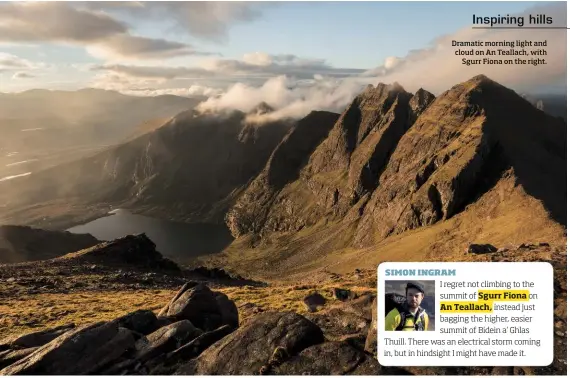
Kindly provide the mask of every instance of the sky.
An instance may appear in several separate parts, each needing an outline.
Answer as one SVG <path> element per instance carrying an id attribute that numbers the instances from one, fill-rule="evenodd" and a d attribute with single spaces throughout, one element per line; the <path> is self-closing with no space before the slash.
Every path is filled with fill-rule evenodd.
<path id="1" fill-rule="evenodd" d="M 555 25 L 566 26 L 566 2 L 381 2 L 22 2 L 0 2 L 0 92 L 18 92 L 36 88 L 73 90 L 88 87 L 112 90 L 138 95 L 176 94 L 213 96 L 208 103 L 210 107 L 232 107 L 246 110 L 261 98 L 277 108 L 292 108 L 301 113 L 311 106 L 330 110 L 343 104 L 369 84 L 399 82 L 409 91 L 425 88 L 436 94 L 464 80 L 481 73 L 520 91 L 566 91 L 566 30 L 471 30 L 472 16 L 522 15 L 543 13 L 553 17 Z M 548 64 L 541 66 L 464 66 L 451 45 L 452 39 L 469 40 L 507 40 L 517 39 L 548 40 Z"/>

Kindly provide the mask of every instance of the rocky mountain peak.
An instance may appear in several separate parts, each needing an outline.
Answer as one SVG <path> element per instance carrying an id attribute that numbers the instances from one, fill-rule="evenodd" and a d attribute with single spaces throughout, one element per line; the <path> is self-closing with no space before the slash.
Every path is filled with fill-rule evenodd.
<path id="1" fill-rule="evenodd" d="M 268 104 L 266 102 L 262 101 L 262 102 L 255 106 L 248 114 L 251 115 L 262 115 L 270 113 L 276 110 Z"/>
<path id="2" fill-rule="evenodd" d="M 433 94 L 427 91 L 422 88 L 420 88 L 409 101 L 410 111 L 410 124 L 412 124 L 423 111 L 425 111 L 428 106 L 434 101 L 435 97 Z"/>

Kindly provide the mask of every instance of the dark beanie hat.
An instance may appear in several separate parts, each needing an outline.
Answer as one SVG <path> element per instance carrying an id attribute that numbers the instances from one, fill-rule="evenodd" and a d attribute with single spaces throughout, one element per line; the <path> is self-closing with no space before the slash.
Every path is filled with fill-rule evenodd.
<path id="1" fill-rule="evenodd" d="M 421 292 L 421 293 L 425 294 L 424 287 L 422 283 L 415 281 L 411 281 L 413 282 L 408 282 L 406 286 L 406 292 L 407 292 L 409 288 L 414 288 Z"/>

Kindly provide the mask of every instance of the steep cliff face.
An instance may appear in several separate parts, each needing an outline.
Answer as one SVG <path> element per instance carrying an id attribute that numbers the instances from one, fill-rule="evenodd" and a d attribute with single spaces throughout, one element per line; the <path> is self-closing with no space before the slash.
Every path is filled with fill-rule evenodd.
<path id="1" fill-rule="evenodd" d="M 297 123 L 278 145 L 271 155 L 263 170 L 248 187 L 247 189 L 228 213 L 226 217 L 226 222 L 233 235 L 237 236 L 249 233 L 259 233 L 263 228 L 272 207 L 279 205 L 274 202 L 278 196 L 287 185 L 299 179 L 299 173 L 318 144 L 326 137 L 338 118 L 338 114 L 318 111 L 314 111 Z"/>
<path id="2" fill-rule="evenodd" d="M 566 164 L 565 126 L 560 120 L 541 112 L 511 90 L 483 76 L 479 75 L 448 90 L 437 97 L 421 88 L 413 96 L 397 84 L 370 86 L 350 104 L 340 116 L 324 140 L 314 147 L 306 165 L 277 166 L 272 159 L 226 218 L 235 237 L 251 233 L 270 238 L 273 232 L 293 232 L 316 225 L 324 231 L 330 222 L 344 224 L 343 239 L 351 232 L 349 245 L 359 248 L 373 246 L 391 236 L 438 223 L 462 213 L 466 207 L 477 203 L 484 194 L 494 189 L 501 177 L 508 177 L 508 182 L 521 187 L 526 196 L 538 200 L 554 223 L 564 224 Z M 270 176 L 278 172 L 287 172 L 289 179 L 271 185 Z M 288 149 L 278 148 L 280 161 L 287 162 Z M 518 215 L 521 209 L 512 210 Z"/>
<path id="3" fill-rule="evenodd" d="M 379 178 L 387 163 L 392 152 L 413 121 L 433 101 L 433 95 L 423 90 L 414 95 L 407 92 L 398 84 L 388 85 L 381 84 L 376 87 L 370 86 L 350 104 L 340 116 L 324 140 L 320 138 L 309 139 L 315 143 L 306 143 L 305 153 L 311 155 L 305 166 L 290 164 L 286 156 L 290 149 L 278 149 L 279 160 L 269 161 L 270 172 L 298 171 L 296 181 L 288 180 L 286 185 L 277 185 L 277 190 L 266 190 L 269 185 L 260 183 L 270 181 L 271 175 L 261 175 L 248 189 L 246 195 L 230 213 L 229 224 L 235 236 L 250 232 L 266 234 L 273 231 L 293 231 L 316 224 L 324 219 L 340 219 L 348 214 L 350 209 L 358 203 L 362 205 L 379 184 Z M 296 131 L 307 136 L 307 131 L 300 128 Z M 288 145 L 300 143 L 295 139 L 290 139 Z M 275 161 L 288 162 L 276 167 Z M 252 198 L 258 198 L 252 205 Z"/>
<path id="4" fill-rule="evenodd" d="M 555 189 L 563 185 L 565 166 L 563 158 L 564 145 L 559 137 L 564 135 L 564 127 L 554 119 L 535 109 L 512 91 L 483 76 L 478 76 L 466 82 L 455 86 L 438 97 L 418 119 L 401 140 L 380 180 L 381 186 L 373 195 L 364 212 L 354 243 L 359 246 L 370 245 L 373 241 L 408 230 L 431 225 L 441 220 L 449 219 L 464 209 L 467 204 L 475 201 L 480 192 L 491 189 L 487 186 L 509 168 L 514 168 L 514 173 L 530 195 L 537 195 L 544 203 L 547 210 L 552 209 L 554 218 L 560 218 L 556 211 L 555 201 L 565 201 L 564 191 Z"/>

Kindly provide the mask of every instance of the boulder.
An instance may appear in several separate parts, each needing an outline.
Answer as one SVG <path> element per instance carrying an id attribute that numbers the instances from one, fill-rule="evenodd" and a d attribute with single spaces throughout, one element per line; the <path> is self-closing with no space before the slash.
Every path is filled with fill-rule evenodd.
<path id="1" fill-rule="evenodd" d="M 375 298 L 373 303 L 371 307 L 371 316 L 372 320 L 369 328 L 368 333 L 365 344 L 365 350 L 373 354 L 373 355 L 377 355 L 377 323 L 378 319 L 377 312 L 377 298 Z"/>
<path id="2" fill-rule="evenodd" d="M 9 337 L 0 341 L 0 351 L 10 349 L 14 350 L 21 349 L 26 349 L 41 346 L 48 343 L 76 326 L 72 323 L 42 331 L 35 332 L 17 336 Z"/>
<path id="3" fill-rule="evenodd" d="M 251 375 L 256 374 L 273 359 L 276 351 L 281 351 L 277 354 L 295 355 L 306 348 L 324 341 L 324 336 L 319 327 L 302 316 L 292 312 L 266 312 L 254 318 L 236 331 L 220 340 L 207 349 L 197 358 L 177 370 L 176 374 L 181 375 Z"/>
<path id="4" fill-rule="evenodd" d="M 352 300 L 357 298 L 357 294 L 348 289 L 334 288 L 333 291 L 333 295 L 335 299 L 342 301 Z"/>
<path id="5" fill-rule="evenodd" d="M 148 365 L 150 369 L 149 374 L 154 375 L 170 375 L 176 371 L 178 366 L 177 363 L 189 360 L 196 357 L 213 344 L 229 334 L 233 331 L 233 328 L 227 325 L 225 325 L 213 331 L 205 332 L 188 343 L 177 349 L 164 355 L 159 356 L 153 360 L 149 361 Z"/>
<path id="6" fill-rule="evenodd" d="M 205 331 L 213 330 L 225 324 L 233 327 L 237 327 L 239 323 L 239 318 L 237 308 L 234 302 L 228 299 L 224 294 L 211 291 L 206 285 L 193 282 L 189 282 L 182 287 L 169 304 L 164 307 L 159 314 L 159 317 L 169 317 L 178 320 L 188 320 L 197 327 Z"/>
<path id="7" fill-rule="evenodd" d="M 161 328 L 147 336 L 142 338 L 136 342 L 135 346 L 136 352 L 135 359 L 141 362 L 145 362 L 155 357 L 177 349 L 186 343 L 202 334 L 202 331 L 193 326 L 191 322 L 187 320 L 183 320 Z"/>
<path id="8" fill-rule="evenodd" d="M 239 325 L 239 315 L 237 307 L 233 301 L 229 299 L 226 295 L 220 292 L 214 292 L 219 312 L 221 316 L 221 325 L 228 325 L 233 328 L 237 328 Z"/>
<path id="9" fill-rule="evenodd" d="M 0 370 L 27 356 L 34 352 L 39 347 L 34 347 L 30 348 L 17 350 L 7 350 L 0 353 Z"/>
<path id="10" fill-rule="evenodd" d="M 157 329 L 160 328 L 161 328 L 176 322 L 177 321 L 174 317 L 158 316 L 157 319 Z"/>
<path id="11" fill-rule="evenodd" d="M 372 305 L 375 298 L 374 294 L 366 294 L 354 300 L 336 304 L 318 313 L 307 315 L 307 318 L 319 326 L 324 332 L 327 338 L 335 341 L 344 340 L 348 337 L 353 339 L 363 337 L 366 339 L 372 319 L 371 312 Z"/>
<path id="12" fill-rule="evenodd" d="M 134 347 L 134 339 L 130 330 L 120 327 L 115 322 L 99 322 L 74 329 L 58 337 L 47 344 L 39 348 L 26 357 L 0 371 L 0 375 L 90 375 L 117 359 L 126 352 Z"/>
<path id="13" fill-rule="evenodd" d="M 303 301 L 309 312 L 316 312 L 319 306 L 324 306 L 326 303 L 326 298 L 325 298 L 320 294 L 315 292 L 305 297 Z"/>
<path id="14" fill-rule="evenodd" d="M 372 357 L 346 343 L 336 342 L 327 342 L 306 348 L 297 355 L 284 362 L 280 365 L 272 369 L 271 373 L 278 375 L 381 375 L 381 367 L 377 360 Z"/>
<path id="15" fill-rule="evenodd" d="M 467 249 L 467 253 L 481 254 L 497 252 L 497 248 L 490 244 L 471 244 Z"/>
<path id="16" fill-rule="evenodd" d="M 150 310 L 138 310 L 124 316 L 114 320 L 114 322 L 117 322 L 119 326 L 136 332 L 145 335 L 150 334 L 159 328 L 159 324 L 156 315 Z"/>

